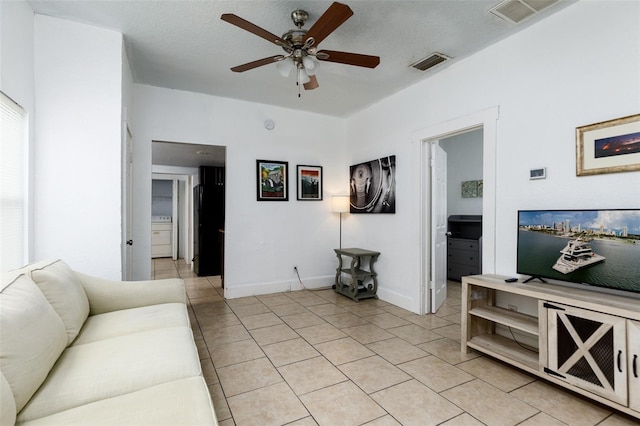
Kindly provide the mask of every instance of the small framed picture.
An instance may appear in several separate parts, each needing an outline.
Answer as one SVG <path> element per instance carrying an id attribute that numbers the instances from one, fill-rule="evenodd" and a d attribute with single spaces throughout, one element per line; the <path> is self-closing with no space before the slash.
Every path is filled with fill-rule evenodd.
<path id="1" fill-rule="evenodd" d="M 317 201 L 322 200 L 323 196 L 322 179 L 322 166 L 298 165 L 297 168 L 297 200 L 308 201 Z"/>
<path id="2" fill-rule="evenodd" d="M 577 176 L 636 171 L 640 170 L 640 114 L 579 127 L 576 130 L 576 172 Z"/>
<path id="3" fill-rule="evenodd" d="M 283 161 L 261 160 L 256 160 L 257 184 L 257 201 L 288 201 L 288 162 Z"/>

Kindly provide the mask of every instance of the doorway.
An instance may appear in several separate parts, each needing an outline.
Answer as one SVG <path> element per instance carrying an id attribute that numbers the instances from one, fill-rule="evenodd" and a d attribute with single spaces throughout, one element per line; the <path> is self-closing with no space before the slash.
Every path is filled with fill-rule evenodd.
<path id="1" fill-rule="evenodd" d="M 446 263 L 446 256 L 441 248 L 437 249 L 438 232 L 442 232 L 442 214 L 433 214 L 432 208 L 442 201 L 435 197 L 442 199 L 442 191 L 437 191 L 439 183 L 432 174 L 432 170 L 441 168 L 432 152 L 433 146 L 450 137 L 481 129 L 482 139 L 482 178 L 483 186 L 482 209 L 482 235 L 484 235 L 482 253 L 482 272 L 492 274 L 495 270 L 495 227 L 496 145 L 498 106 L 471 115 L 435 125 L 417 132 L 420 143 L 420 168 L 421 172 L 420 217 L 422 226 L 420 268 L 420 314 L 435 313 L 446 296 L 446 274 L 443 281 L 442 273 L 437 273 Z"/>
<path id="2" fill-rule="evenodd" d="M 172 224 L 173 240 L 175 244 L 171 257 L 175 260 L 183 258 L 188 265 L 193 264 L 195 231 L 194 216 L 194 189 L 199 183 L 199 172 L 201 166 L 224 167 L 226 162 L 226 147 L 222 146 L 184 143 L 180 142 L 152 141 L 152 187 L 155 180 L 168 180 L 172 186 L 172 194 L 171 201 L 166 198 L 157 200 L 166 204 L 165 208 L 170 210 Z M 150 227 L 154 226 L 154 217 L 159 216 L 152 212 Z M 152 210 L 156 204 L 155 200 L 152 200 Z M 167 197 L 167 189 L 162 197 Z"/>

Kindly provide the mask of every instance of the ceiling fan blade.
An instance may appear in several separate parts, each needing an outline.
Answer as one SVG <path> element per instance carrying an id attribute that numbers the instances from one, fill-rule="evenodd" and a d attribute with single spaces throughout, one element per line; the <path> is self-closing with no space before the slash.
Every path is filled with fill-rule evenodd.
<path id="1" fill-rule="evenodd" d="M 310 75 L 310 81 L 306 83 L 303 84 L 304 89 L 307 90 L 311 90 L 315 89 L 320 86 L 319 85 L 317 79 L 315 75 Z"/>
<path id="2" fill-rule="evenodd" d="M 315 41 L 313 45 L 317 46 L 322 41 L 330 34 L 349 18 L 353 15 L 353 11 L 347 5 L 336 2 L 334 2 L 314 24 L 308 31 L 306 35 L 307 40 L 312 37 Z"/>
<path id="3" fill-rule="evenodd" d="M 277 62 L 285 58 L 283 55 L 277 55 L 275 56 L 269 57 L 261 59 L 244 64 L 233 67 L 231 70 L 235 72 L 242 72 L 246 71 L 262 66 Z"/>
<path id="4" fill-rule="evenodd" d="M 367 55 L 345 52 L 326 50 L 321 51 L 317 52 L 317 59 L 325 61 L 370 68 L 375 68 L 380 62 L 380 58 L 376 56 Z"/>
<path id="5" fill-rule="evenodd" d="M 234 25 L 245 30 L 254 34 L 270 42 L 280 46 L 288 46 L 288 43 L 281 38 L 258 26 L 236 15 L 232 14 L 222 14 L 221 17 L 222 20 Z"/>

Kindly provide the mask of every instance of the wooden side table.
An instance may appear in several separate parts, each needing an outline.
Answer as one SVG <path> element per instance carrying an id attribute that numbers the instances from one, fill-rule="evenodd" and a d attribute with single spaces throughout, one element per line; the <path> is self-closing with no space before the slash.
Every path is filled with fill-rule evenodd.
<path id="1" fill-rule="evenodd" d="M 344 249 L 334 249 L 339 261 L 335 279 L 335 291 L 352 299 L 357 302 L 360 300 L 370 298 L 377 298 L 377 275 L 373 268 L 374 263 L 381 253 L 373 251 L 357 248 L 346 248 Z M 343 267 L 343 256 L 351 258 L 350 267 Z M 350 275 L 351 279 L 349 283 L 342 283 L 342 273 Z M 365 265 L 365 258 L 369 257 L 368 265 Z"/>

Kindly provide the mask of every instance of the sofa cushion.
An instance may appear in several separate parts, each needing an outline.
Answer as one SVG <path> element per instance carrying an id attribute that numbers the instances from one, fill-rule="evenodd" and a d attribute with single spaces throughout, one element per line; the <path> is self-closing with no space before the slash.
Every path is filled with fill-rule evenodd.
<path id="1" fill-rule="evenodd" d="M 197 376 L 165 383 L 127 394 L 101 400 L 48 416 L 23 423 L 17 423 L 21 426 L 32 426 L 47 425 L 84 426 L 89 423 L 93 426 L 132 425 L 165 425 L 169 426 L 180 425 L 215 425 L 217 422 L 205 382 L 201 376 Z"/>
<path id="2" fill-rule="evenodd" d="M 80 345 L 68 347 L 61 356 L 44 383 L 18 415 L 18 422 L 27 421 L 84 405 L 90 403 L 141 390 L 148 387 L 201 374 L 200 362 L 191 331 L 188 327 L 174 327 L 131 334 Z"/>
<path id="3" fill-rule="evenodd" d="M 63 323 L 35 283 L 26 274 L 13 274 L 2 276 L 2 291 L 0 295 L 0 326 L 2 343 L 0 347 L 0 368 L 10 386 L 14 398 L 17 412 L 21 410 L 40 386 L 67 344 L 67 337 Z"/>
<path id="4" fill-rule="evenodd" d="M 81 282 L 67 264 L 60 260 L 32 264 L 30 273 L 32 278 L 63 321 L 67 332 L 69 345 L 75 339 L 88 316 L 89 312 L 89 303 Z"/>
<path id="5" fill-rule="evenodd" d="M 111 312 L 97 315 L 89 316 L 78 336 L 71 345 L 78 345 L 139 332 L 162 328 L 181 326 L 189 327 L 189 319 L 186 305 L 182 303 L 165 303 L 167 304 L 154 305 Z"/>
<path id="6" fill-rule="evenodd" d="M 6 379 L 4 375 L 0 371 L 0 425 L 13 425 L 16 420 L 16 407 L 14 398 L 9 384 Z"/>

